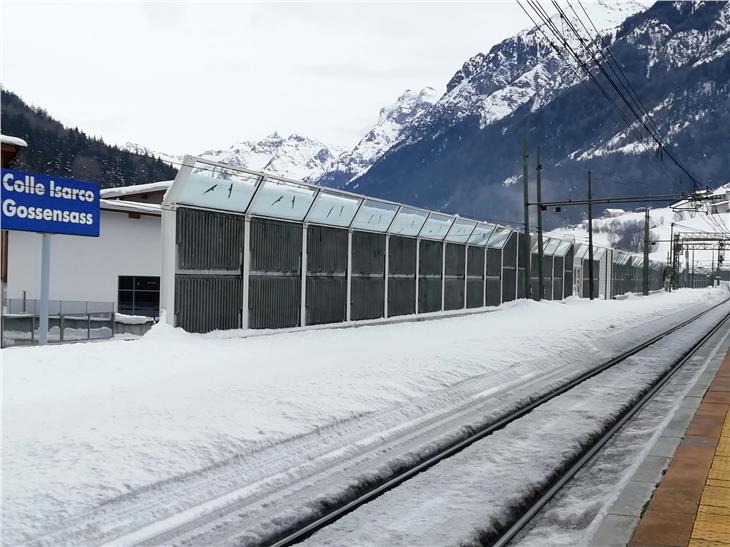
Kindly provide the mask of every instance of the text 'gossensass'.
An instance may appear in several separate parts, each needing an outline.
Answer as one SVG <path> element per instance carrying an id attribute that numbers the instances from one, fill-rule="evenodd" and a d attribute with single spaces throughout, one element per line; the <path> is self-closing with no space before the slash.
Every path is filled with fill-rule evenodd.
<path id="1" fill-rule="evenodd" d="M 27 175 L 22 179 L 15 179 L 13 173 L 7 173 L 3 175 L 2 182 L 3 189 L 9 192 L 49 197 L 82 202 L 93 202 L 95 198 L 95 193 L 89 190 L 67 187 L 50 180 L 47 188 L 43 183 L 37 182 L 32 175 Z M 90 225 L 94 223 L 93 214 L 74 211 L 61 210 L 50 208 L 19 205 L 10 197 L 2 201 L 3 214 L 7 217 L 15 217 L 78 224 L 85 224 Z"/>

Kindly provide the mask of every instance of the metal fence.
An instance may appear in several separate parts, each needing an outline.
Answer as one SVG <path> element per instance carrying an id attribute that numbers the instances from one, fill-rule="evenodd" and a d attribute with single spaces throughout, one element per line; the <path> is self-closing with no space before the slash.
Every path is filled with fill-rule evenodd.
<path id="1" fill-rule="evenodd" d="M 193 332 L 240 328 L 282 328 L 495 306 L 524 296 L 527 267 L 533 297 L 539 294 L 539 274 L 536 236 L 527 236 L 511 228 L 312 185 L 186 155 L 183 164 L 162 205 L 163 266 L 161 280 L 161 309 L 166 322 Z M 637 257 L 597 246 L 592 257 L 587 257 L 587 247 L 565 239 L 545 237 L 542 266 L 544 299 L 561 300 L 574 294 L 588 297 L 590 260 L 594 262 L 594 297 L 609 298 L 627 292 L 641 292 L 642 276 Z M 664 276 L 664 264 L 651 266 L 650 288 L 662 288 Z"/>
<path id="2" fill-rule="evenodd" d="M 48 342 L 60 343 L 84 340 L 112 338 L 114 334 L 114 302 L 81 301 L 49 300 L 49 323 Z M 18 345 L 32 345 L 38 343 L 38 335 L 40 308 L 40 303 L 38 299 L 8 298 L 3 302 L 2 325 L 2 347 Z"/>
<path id="3" fill-rule="evenodd" d="M 516 276 L 519 234 L 507 228 L 491 226 L 481 245 L 406 236 L 233 214 L 179 205 L 176 210 L 175 324 L 193 332 L 238 328 L 279 328 L 380 318 L 496 305 L 517 298 Z"/>

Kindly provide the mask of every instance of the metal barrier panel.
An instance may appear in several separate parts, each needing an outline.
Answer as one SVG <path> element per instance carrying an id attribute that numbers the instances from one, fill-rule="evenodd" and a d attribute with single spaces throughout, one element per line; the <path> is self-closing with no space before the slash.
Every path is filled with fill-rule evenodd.
<path id="1" fill-rule="evenodd" d="M 310 325 L 326 323 L 341 322 L 346 321 L 348 231 L 343 229 L 311 225 L 308 227 L 307 242 L 307 261 L 306 324 Z"/>
<path id="2" fill-rule="evenodd" d="M 353 231 L 352 235 L 351 308 L 351 320 L 358 320 L 379 318 L 384 316 L 385 262 L 385 234 Z"/>
<path id="3" fill-rule="evenodd" d="M 516 269 L 504 268 L 503 267 L 502 289 L 502 302 L 507 302 L 515 300 L 516 273 Z"/>
<path id="4" fill-rule="evenodd" d="M 539 269 L 538 271 L 539 258 L 537 253 L 531 253 L 531 285 L 532 299 L 537 300 L 539 296 Z"/>
<path id="5" fill-rule="evenodd" d="M 465 296 L 465 284 L 463 279 L 446 279 L 444 285 L 445 293 L 444 306 L 445 310 L 455 310 L 464 308 Z"/>
<path id="6" fill-rule="evenodd" d="M 599 285 L 600 265 L 600 260 L 593 260 L 593 275 L 594 279 L 593 288 L 593 297 L 597 299 L 599 296 L 600 283 Z M 588 259 L 583 259 L 583 297 L 588 299 L 590 283 L 589 282 L 589 270 Z"/>
<path id="7" fill-rule="evenodd" d="M 518 299 L 526 298 L 525 289 L 525 278 L 526 274 L 525 259 L 525 248 L 529 248 L 531 244 L 531 238 L 528 234 L 526 237 L 523 233 L 518 233 L 517 236 L 519 242 L 517 250 L 517 282 L 516 293 Z M 532 294 L 534 295 L 534 291 L 532 289 L 532 279 L 530 279 L 531 289 Z M 531 254 L 530 257 L 530 263 L 532 263 Z"/>
<path id="8" fill-rule="evenodd" d="M 184 207 L 178 207 L 177 212 L 177 270 L 240 270 L 242 263 L 242 255 L 245 225 L 243 216 Z"/>
<path id="9" fill-rule="evenodd" d="M 189 332 L 208 332 L 214 330 L 236 329 L 241 327 L 242 297 L 242 287 L 241 278 L 237 276 L 195 275 L 177 274 L 175 279 L 176 313 L 176 324 Z"/>
<path id="10" fill-rule="evenodd" d="M 389 275 L 405 275 L 415 277 L 416 267 L 416 248 L 417 240 L 413 238 L 397 236 L 390 236 L 388 262 L 389 260 Z"/>
<path id="11" fill-rule="evenodd" d="M 488 306 L 498 306 L 501 302 L 501 286 L 502 264 L 502 250 L 497 248 L 487 248 L 487 257 L 486 302 Z"/>
<path id="12" fill-rule="evenodd" d="M 177 272 L 175 278 L 175 324 L 190 332 L 207 332 L 212 330 L 242 328 L 242 291 L 243 247 L 245 228 L 244 216 L 198 209 L 181 207 L 176 210 L 177 228 L 176 234 L 177 252 Z"/>
<path id="13" fill-rule="evenodd" d="M 559 300 L 563 299 L 564 281 L 563 277 L 564 273 L 564 257 L 560 256 L 555 256 L 553 266 L 553 285 L 552 300 Z"/>
<path id="14" fill-rule="evenodd" d="M 359 278 L 353 277 L 351 284 L 351 296 L 352 300 L 351 309 L 351 320 L 359 320 L 380 318 L 384 316 L 384 297 L 385 281 L 383 277 L 377 278 Z"/>
<path id="15" fill-rule="evenodd" d="M 344 322 L 346 318 L 346 307 L 347 285 L 345 277 L 317 276 L 307 276 L 307 286 L 306 303 L 307 308 L 306 325 L 312 325 L 330 323 Z"/>
<path id="16" fill-rule="evenodd" d="M 574 257 L 575 246 L 573 244 L 564 256 L 563 283 L 563 299 L 573 295 Z"/>
<path id="17" fill-rule="evenodd" d="M 249 328 L 279 328 L 299 326 L 301 299 L 302 225 L 298 223 L 252 218 L 250 224 L 250 261 L 249 284 Z"/>
<path id="18" fill-rule="evenodd" d="M 543 298 L 548 300 L 552 300 L 552 294 L 553 256 L 547 255 L 543 255 Z"/>
<path id="19" fill-rule="evenodd" d="M 279 276 L 251 276 L 249 280 L 249 328 L 256 329 L 283 328 L 300 326 L 301 277 Z"/>
<path id="20" fill-rule="evenodd" d="M 428 240 L 420 240 L 419 263 L 418 306 L 418 312 L 423 313 L 432 312 L 441 310 L 442 283 L 443 249 L 441 242 Z"/>
<path id="21" fill-rule="evenodd" d="M 388 256 L 389 267 L 388 292 L 388 317 L 415 314 L 416 283 L 415 279 L 416 267 L 416 251 L 417 239 L 398 236 L 390 236 Z"/>
<path id="22" fill-rule="evenodd" d="M 485 280 L 484 276 L 485 272 L 484 268 L 485 260 L 485 248 L 481 247 L 469 246 L 467 250 L 467 295 L 466 302 L 467 308 L 475 308 L 483 306 L 484 298 Z"/>
<path id="23" fill-rule="evenodd" d="M 415 299 L 416 283 L 415 278 L 399 277 L 389 276 L 388 305 L 388 317 L 415 314 Z"/>
<path id="24" fill-rule="evenodd" d="M 516 282 L 517 284 L 517 233 L 513 232 L 509 237 L 503 249 L 502 276 L 502 302 L 508 302 L 516 299 L 517 289 Z"/>
<path id="25" fill-rule="evenodd" d="M 419 313 L 425 313 L 439 311 L 441 310 L 441 299 L 442 283 L 440 278 L 419 276 L 418 293 L 418 309 Z"/>
<path id="26" fill-rule="evenodd" d="M 466 256 L 466 246 L 462 244 L 450 243 L 445 243 L 445 257 L 444 308 L 448 310 L 463 309 L 465 301 L 465 281 L 466 266 L 465 262 Z"/>

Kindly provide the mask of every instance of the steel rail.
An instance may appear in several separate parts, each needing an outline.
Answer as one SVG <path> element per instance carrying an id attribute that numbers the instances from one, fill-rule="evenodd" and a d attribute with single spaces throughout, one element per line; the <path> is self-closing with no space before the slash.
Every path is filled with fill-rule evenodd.
<path id="1" fill-rule="evenodd" d="M 270 543 L 263 543 L 271 547 L 287 547 L 303 541 L 316 532 L 330 525 L 347 514 L 370 502 L 422 472 L 519 419 L 551 400 L 623 361 L 693 322 L 717 308 L 730 302 L 730 296 L 722 301 L 665 331 L 593 368 L 582 373 L 497 420 L 487 425 L 465 438 L 445 447 L 439 452 L 416 465 L 406 469 L 387 481 L 376 486 L 305 525 L 277 535 Z"/>
<path id="2" fill-rule="evenodd" d="M 648 391 L 631 406 L 601 435 L 586 449 L 576 462 L 571 465 L 523 514 L 520 518 L 511 525 L 495 542 L 491 543 L 491 547 L 504 547 L 508 545 L 573 477 L 592 460 L 596 455 L 623 427 L 636 413 L 640 411 L 673 376 L 730 318 L 730 311 L 722 319 L 667 370 L 660 376 Z"/>

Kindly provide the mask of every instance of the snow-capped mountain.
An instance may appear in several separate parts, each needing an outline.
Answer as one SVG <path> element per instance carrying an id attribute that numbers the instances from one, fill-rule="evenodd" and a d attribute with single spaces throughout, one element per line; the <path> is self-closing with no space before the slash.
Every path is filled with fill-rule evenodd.
<path id="1" fill-rule="evenodd" d="M 550 35 L 543 26 L 527 29 L 493 47 L 487 54 L 479 53 L 467 60 L 446 85 L 447 92 L 426 115 L 413 120 L 399 145 L 416 142 L 429 133 L 429 128 L 438 122 L 442 127 L 452 125 L 470 116 L 478 116 L 483 127 L 507 117 L 520 107 L 527 104 L 534 111 L 546 105 L 563 89 L 576 84 L 580 79 L 573 69 L 562 62 L 547 39 Z M 629 16 L 645 10 L 652 2 L 625 1 L 621 2 L 600 0 L 596 2 L 585 3 L 584 7 L 599 30 L 605 31 L 615 28 Z M 565 29 L 569 23 L 580 28 L 578 13 L 585 16 L 582 12 L 572 10 L 564 3 L 566 22 L 562 21 L 559 14 L 552 15 L 551 23 Z M 581 48 L 578 38 L 570 32 L 565 32 L 568 44 L 577 51 Z"/>
<path id="2" fill-rule="evenodd" d="M 325 173 L 340 155 L 344 152 L 344 148 L 327 145 L 317 140 L 295 134 L 283 138 L 276 132 L 258 141 L 245 141 L 237 143 L 226 149 L 205 151 L 199 156 L 209 159 L 232 165 L 244 167 L 308 182 L 316 181 Z"/>
<path id="3" fill-rule="evenodd" d="M 393 103 L 381 108 L 377 122 L 352 149 L 324 144 L 320 141 L 294 134 L 284 139 L 276 132 L 258 141 L 251 140 L 239 142 L 225 149 L 204 151 L 197 156 L 228 164 L 260 170 L 290 178 L 332 187 L 342 187 L 354 178 L 363 174 L 376 161 L 396 143 L 407 138 L 406 131 L 414 127 L 421 118 L 425 116 L 439 99 L 440 93 L 429 86 L 417 92 L 407 90 Z M 183 157 L 155 151 L 137 143 L 127 143 L 123 148 L 137 154 L 157 157 L 174 166 L 179 166 Z"/>
<path id="4" fill-rule="evenodd" d="M 338 156 L 345 152 L 344 148 L 327 145 L 317 140 L 293 134 L 285 138 L 275 132 L 263 139 L 256 141 L 252 140 L 239 142 L 225 149 L 205 151 L 196 155 L 204 158 L 236 166 L 259 170 L 293 179 L 311 182 L 318 180 L 328 171 Z M 182 157 L 153 151 L 139 144 L 128 143 L 124 148 L 135 153 L 157 157 L 177 167 L 182 162 Z"/>
<path id="5" fill-rule="evenodd" d="M 353 149 L 339 155 L 319 182 L 327 186 L 343 186 L 354 178 L 366 172 L 374 162 L 378 159 L 396 143 L 401 141 L 407 137 L 406 132 L 428 114 L 440 97 L 440 93 L 431 87 L 427 87 L 418 92 L 407 90 L 393 103 L 380 109 L 379 120 L 356 145 Z"/>
<path id="6" fill-rule="evenodd" d="M 635 134 L 642 129 L 637 122 L 630 128 L 574 61 L 571 69 L 554 50 L 554 44 L 565 54 L 565 45 L 550 43 L 548 29 L 530 28 L 469 59 L 448 82 L 445 93 L 433 107 L 400 131 L 403 136 L 364 173 L 346 185 L 363 193 L 466 214 L 517 219 L 521 218 L 521 185 L 508 183 L 520 180 L 522 141 L 528 139 L 532 155 L 529 161 L 534 169 L 535 147 L 541 146 L 545 197 L 558 198 L 584 194 L 587 171 L 592 170 L 598 195 L 665 193 L 690 190 L 689 178 L 653 146 L 641 144 Z M 645 3 L 583 3 L 603 38 L 672 150 L 703 184 L 712 187 L 727 179 L 730 166 L 726 145 L 730 140 L 727 98 L 730 94 L 730 8 L 727 2 L 659 2 L 647 8 Z M 606 51 L 584 13 L 565 8 L 567 20 L 552 18 L 584 60 L 591 59 L 581 43 L 571 36 L 569 20 L 594 42 L 585 44 L 600 60 Z M 621 100 L 594 65 L 593 72 L 616 102 Z"/>
<path id="7" fill-rule="evenodd" d="M 182 156 L 178 156 L 157 151 L 140 144 L 131 142 L 127 142 L 124 146 L 121 147 L 122 149 L 138 155 L 145 156 L 154 157 L 159 159 L 177 169 L 182 161 Z"/>

